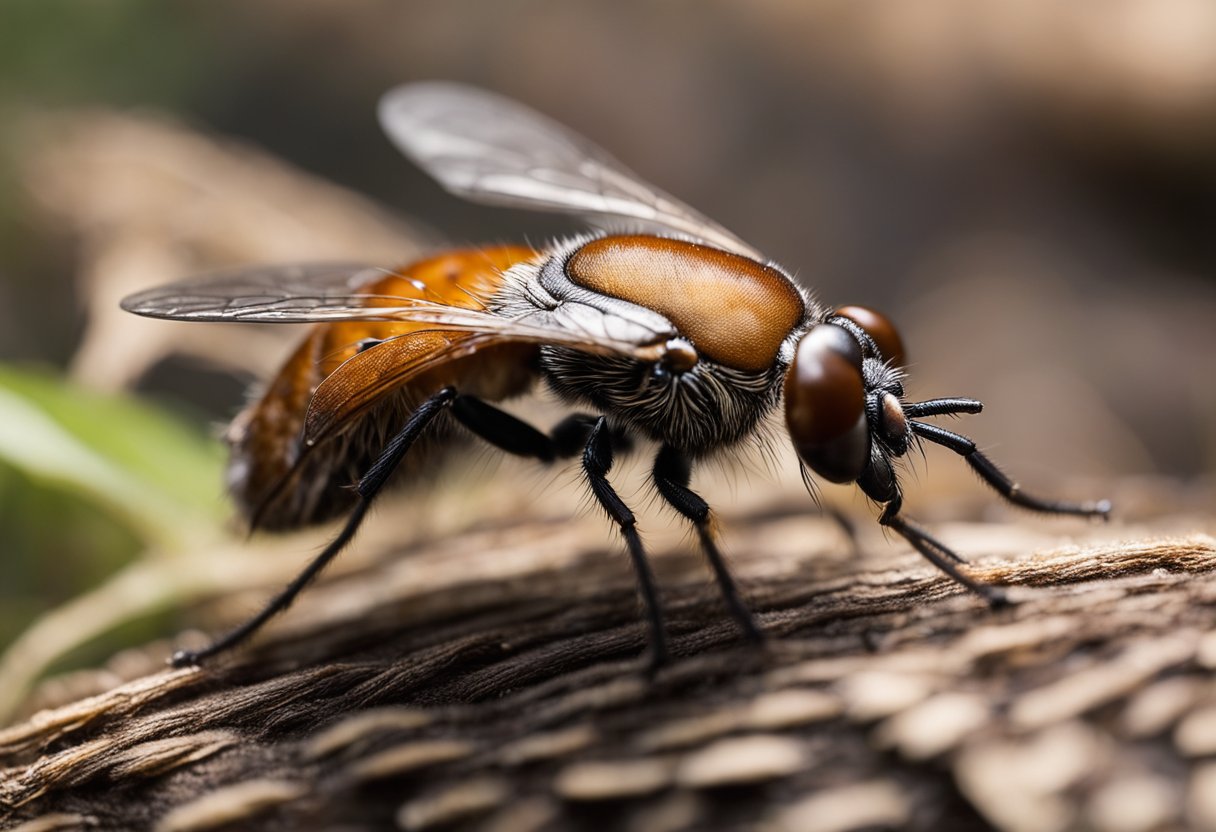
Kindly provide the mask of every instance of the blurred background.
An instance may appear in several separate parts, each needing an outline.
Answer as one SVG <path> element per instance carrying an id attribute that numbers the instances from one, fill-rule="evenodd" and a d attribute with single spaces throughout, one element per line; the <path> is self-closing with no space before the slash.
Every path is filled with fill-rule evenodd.
<path id="1" fill-rule="evenodd" d="M 591 137 L 641 175 L 715 218 L 795 272 L 826 304 L 871 304 L 901 324 L 912 362 L 911 396 L 973 395 L 988 405 L 965 429 L 1024 481 L 1050 491 L 1110 493 L 1117 482 L 1210 483 L 1216 457 L 1216 81 L 1216 3 L 1190 0 L 1065 4 L 1035 0 L 844 1 L 494 2 L 125 0 L 4 0 L 0 17 L 0 648 L 13 644 L 0 669 L 21 678 L 106 657 L 115 645 L 175 628 L 177 603 L 207 581 L 177 565 L 185 554 L 230 545 L 217 431 L 242 403 L 246 384 L 273 371 L 298 330 L 178 325 L 136 320 L 117 311 L 117 299 L 135 289 L 226 265 L 339 257 L 391 264 L 442 245 L 545 238 L 578 229 L 564 219 L 470 206 L 446 195 L 395 153 L 375 123 L 376 99 L 394 83 L 442 77 L 482 85 L 522 100 Z M 921 515 L 925 492 L 976 494 L 967 470 L 935 453 L 913 488 Z M 151 604 L 141 570 L 159 562 L 180 582 Z M 69 598 L 109 580 L 108 616 Z M 87 618 L 89 636 L 113 630 L 107 640 L 55 635 Z"/>

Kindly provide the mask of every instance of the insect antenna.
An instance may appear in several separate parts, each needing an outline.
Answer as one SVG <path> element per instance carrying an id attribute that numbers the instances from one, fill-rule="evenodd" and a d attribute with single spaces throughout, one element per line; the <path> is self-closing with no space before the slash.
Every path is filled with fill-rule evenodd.
<path id="1" fill-rule="evenodd" d="M 965 414 L 977 414 L 983 411 L 983 404 L 976 399 L 951 397 L 928 400 L 922 402 L 906 403 L 902 405 L 903 412 L 910 418 L 918 418 L 945 415 L 955 416 Z"/>

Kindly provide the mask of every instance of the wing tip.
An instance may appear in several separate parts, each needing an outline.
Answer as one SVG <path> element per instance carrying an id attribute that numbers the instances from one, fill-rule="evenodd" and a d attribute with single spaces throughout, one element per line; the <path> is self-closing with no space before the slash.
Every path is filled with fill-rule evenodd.
<path id="1" fill-rule="evenodd" d="M 448 80 L 424 80 L 407 82 L 396 85 L 381 95 L 377 107 L 377 113 L 381 126 L 391 135 L 395 126 L 412 111 L 421 111 L 428 100 L 452 99 L 454 97 L 484 96 L 490 93 L 470 85 Z"/>
<path id="2" fill-rule="evenodd" d="M 123 298 L 119 302 L 119 307 L 124 311 L 137 315 L 147 317 L 156 317 L 155 311 L 155 307 L 148 304 L 148 299 L 155 289 L 151 289 L 134 293 Z"/>

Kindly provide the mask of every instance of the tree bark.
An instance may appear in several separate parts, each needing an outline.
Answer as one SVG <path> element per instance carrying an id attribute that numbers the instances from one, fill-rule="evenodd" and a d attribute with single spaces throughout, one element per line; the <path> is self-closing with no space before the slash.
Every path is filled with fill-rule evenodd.
<path id="1" fill-rule="evenodd" d="M 520 518 L 384 551 L 356 571 L 320 583 L 248 648 L 204 669 L 156 670 L 112 687 L 113 669 L 95 675 L 96 696 L 46 709 L 0 734 L 0 821 L 28 829 L 467 828 L 489 830 L 602 829 L 998 829 L 1016 830 L 1216 828 L 1216 636 L 1216 548 L 1209 515 L 1140 510 L 1157 518 L 1133 528 L 1027 518 L 934 527 L 970 558 L 974 576 L 1009 588 L 1014 606 L 992 611 L 902 545 L 867 532 L 858 557 L 830 525 L 807 516 L 805 500 L 785 496 L 724 518 L 724 541 L 742 588 L 769 638 L 763 649 L 743 643 L 689 537 L 649 537 L 667 611 L 675 661 L 650 679 L 641 656 L 645 635 L 622 547 L 595 514 L 569 522 Z M 159 644 L 125 663 L 148 670 L 168 652 Z"/>

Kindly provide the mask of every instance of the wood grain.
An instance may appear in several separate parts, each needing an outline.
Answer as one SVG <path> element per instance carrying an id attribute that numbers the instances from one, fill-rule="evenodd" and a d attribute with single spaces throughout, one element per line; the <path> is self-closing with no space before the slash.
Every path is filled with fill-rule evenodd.
<path id="1" fill-rule="evenodd" d="M 865 535 L 860 558 L 794 494 L 724 516 L 726 539 L 739 579 L 771 640 L 763 650 L 742 644 L 694 548 L 677 533 L 650 537 L 673 633 L 674 664 L 649 680 L 638 657 L 645 637 L 625 559 L 594 514 L 571 521 L 516 516 L 404 547 L 389 545 L 357 569 L 321 584 L 248 650 L 205 670 L 157 670 L 167 644 L 124 658 L 130 680 L 114 685 L 114 668 L 95 673 L 96 695 L 51 707 L 0 733 L 0 820 L 23 829 L 465 828 L 486 830 L 871 829 L 1139 830 L 1216 827 L 1216 542 L 1205 514 L 1168 514 L 1160 491 L 1140 491 L 1127 527 L 1037 521 L 1016 513 L 989 523 L 958 521 L 935 528 L 973 557 L 977 577 L 1009 586 L 1015 606 L 992 612 L 902 546 Z"/>

